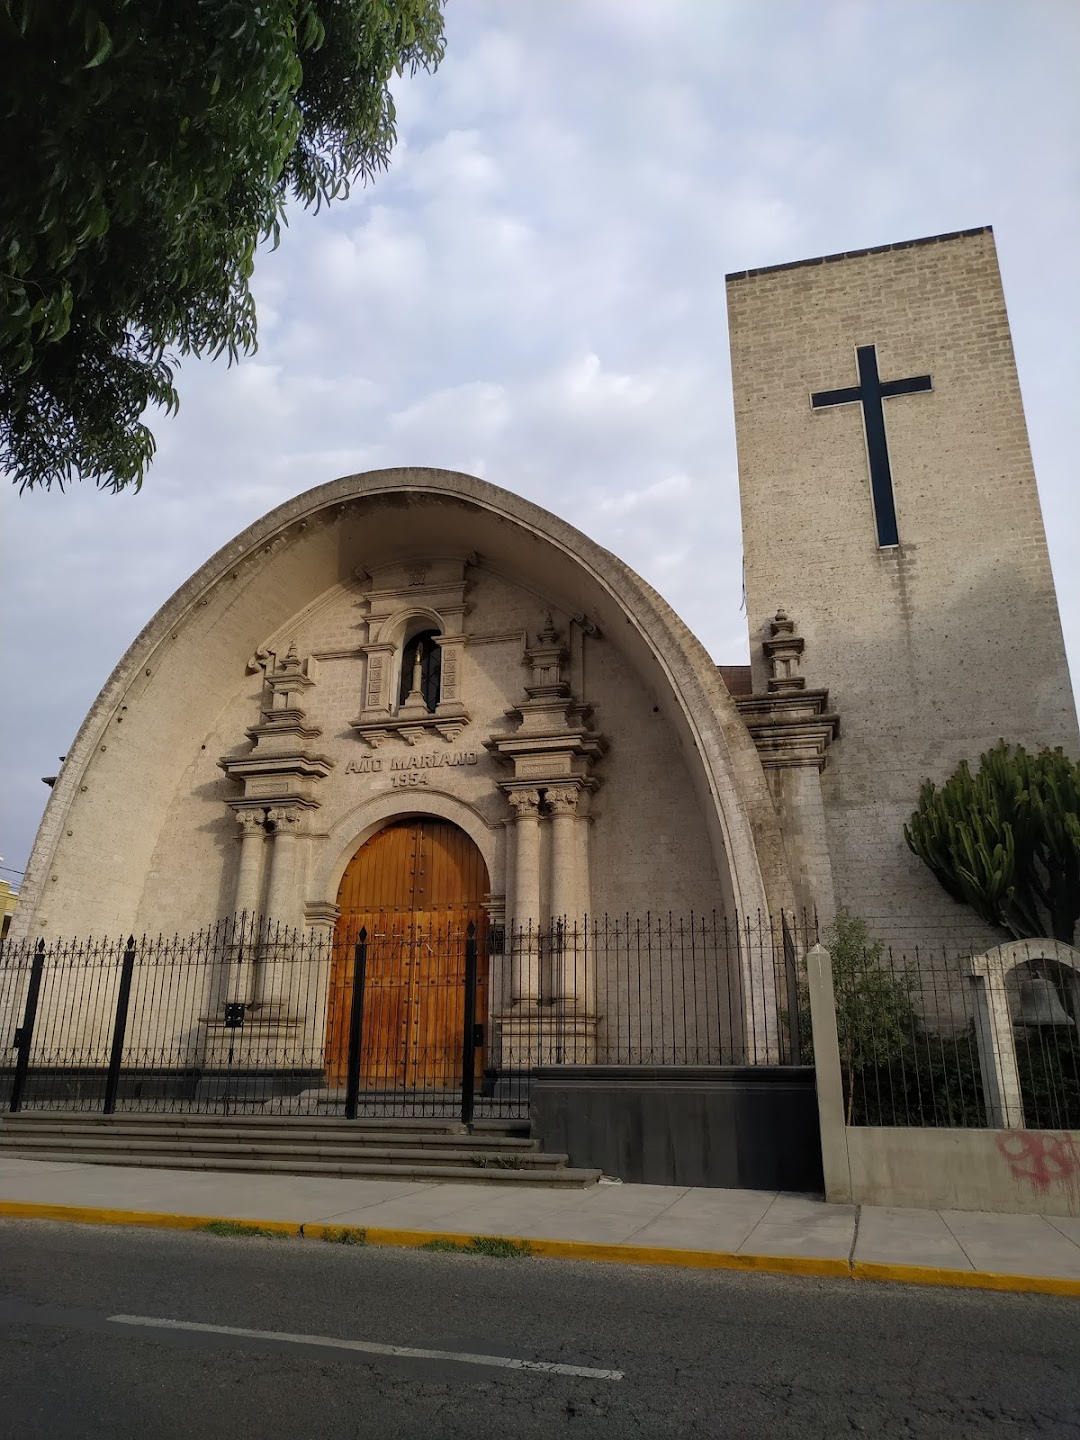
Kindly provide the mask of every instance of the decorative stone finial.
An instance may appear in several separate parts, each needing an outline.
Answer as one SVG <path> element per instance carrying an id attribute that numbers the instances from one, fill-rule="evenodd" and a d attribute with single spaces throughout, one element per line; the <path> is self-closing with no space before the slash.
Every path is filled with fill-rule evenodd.
<path id="1" fill-rule="evenodd" d="M 772 671 L 767 685 L 771 693 L 788 693 L 804 690 L 806 683 L 801 671 L 802 655 L 806 641 L 797 634 L 795 623 L 781 608 L 770 623 L 770 636 L 763 643 L 763 650 Z"/>
<path id="2" fill-rule="evenodd" d="M 545 624 L 543 630 L 538 633 L 538 644 L 550 645 L 558 643 L 560 636 L 559 632 L 555 628 L 551 611 L 549 610 L 546 614 Z"/>

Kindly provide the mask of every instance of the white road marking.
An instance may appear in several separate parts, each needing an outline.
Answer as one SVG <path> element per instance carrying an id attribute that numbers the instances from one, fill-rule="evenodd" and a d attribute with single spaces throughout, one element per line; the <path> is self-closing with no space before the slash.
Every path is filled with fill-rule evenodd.
<path id="1" fill-rule="evenodd" d="M 534 1361 L 494 1355 L 482 1355 L 411 1347 L 333 1337 L 276 1332 L 150 1317 L 119 1315 L 107 1316 L 109 1323 L 214 1334 L 341 1349 L 377 1355 L 436 1361 L 446 1361 L 476 1365 L 616 1381 L 624 1378 L 624 1373 L 618 1370 L 593 1368 L 555 1362 Z"/>

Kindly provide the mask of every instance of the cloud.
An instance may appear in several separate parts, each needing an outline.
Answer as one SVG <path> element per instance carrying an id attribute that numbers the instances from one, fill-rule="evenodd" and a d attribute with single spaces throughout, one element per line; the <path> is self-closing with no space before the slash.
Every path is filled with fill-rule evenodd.
<path id="1" fill-rule="evenodd" d="M 580 0 L 572 5 L 500 5 L 458 0 L 447 10 L 448 52 L 440 73 L 397 83 L 400 142 L 388 172 L 319 216 L 293 212 L 279 248 L 257 261 L 260 351 L 237 366 L 186 360 L 180 373 L 181 415 L 155 421 L 160 453 L 141 496 L 0 494 L 4 674 L 11 678 L 1 719 L 4 863 L 22 866 L 46 795 L 38 776 L 51 774 L 110 668 L 154 610 L 221 544 L 277 502 L 342 474 L 402 462 L 475 471 L 558 512 L 642 571 L 724 662 L 745 658 L 739 517 L 724 297 L 724 272 L 990 222 L 995 226 L 1068 643 L 1080 665 L 1080 596 L 1075 571 L 1080 525 L 1072 471 L 1080 273 L 1072 250 L 1080 219 L 1073 135 L 1080 121 L 1072 83 L 1080 50 L 1080 10 L 1053 3 L 980 0 L 977 26 L 968 6 L 909 0 L 903 7 L 833 0 Z"/>

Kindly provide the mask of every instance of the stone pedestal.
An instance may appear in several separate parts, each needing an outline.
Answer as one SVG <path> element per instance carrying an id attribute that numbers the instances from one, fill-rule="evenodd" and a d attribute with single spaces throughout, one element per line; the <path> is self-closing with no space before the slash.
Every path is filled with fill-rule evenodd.
<path id="1" fill-rule="evenodd" d="M 557 1012 L 547 1007 L 515 1006 L 514 1010 L 494 1018 L 498 1038 L 497 1051 L 499 1069 L 511 1071 L 563 1064 L 590 1064 L 595 1062 L 599 1015 L 582 1012 Z"/>
<path id="2" fill-rule="evenodd" d="M 249 1008 L 242 1026 L 230 1029 L 218 1018 L 206 1021 L 202 1062 L 205 1067 L 217 1070 L 270 1071 L 317 1068 L 321 1063 L 321 1037 L 318 1049 L 313 1046 L 310 1026 L 300 1019 L 290 1020 L 267 1016 L 261 1019 L 258 1010 Z"/>

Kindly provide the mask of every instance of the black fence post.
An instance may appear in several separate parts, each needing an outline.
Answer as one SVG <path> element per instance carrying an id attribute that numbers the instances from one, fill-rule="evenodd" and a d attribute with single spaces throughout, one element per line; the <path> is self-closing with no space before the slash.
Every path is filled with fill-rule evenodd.
<path id="1" fill-rule="evenodd" d="M 38 1006 L 45 956 L 45 941 L 42 937 L 37 943 L 31 966 L 30 978 L 22 1024 L 16 1031 L 15 1042 L 17 1056 L 9 1107 L 10 1113 L 15 1113 L 21 1108 L 22 1096 L 28 1073 L 31 1048 Z"/>
<path id="2" fill-rule="evenodd" d="M 134 937 L 130 936 L 122 958 L 120 982 L 117 1000 L 109 1067 L 106 1084 L 103 1113 L 109 1115 L 114 1114 L 119 1082 L 123 1051 L 125 1041 L 136 951 Z"/>
<path id="3" fill-rule="evenodd" d="M 366 973 L 368 930 L 363 926 L 355 944 L 346 1087 L 345 1115 L 348 1120 L 356 1120 L 359 1098 L 364 996 Z"/>
<path id="4" fill-rule="evenodd" d="M 464 1125 L 471 1125 L 474 1114 L 475 1070 L 475 1053 L 477 1045 L 476 994 L 478 975 L 478 947 L 475 922 L 470 922 L 465 939 L 465 989 L 462 1058 L 461 1120 Z"/>

